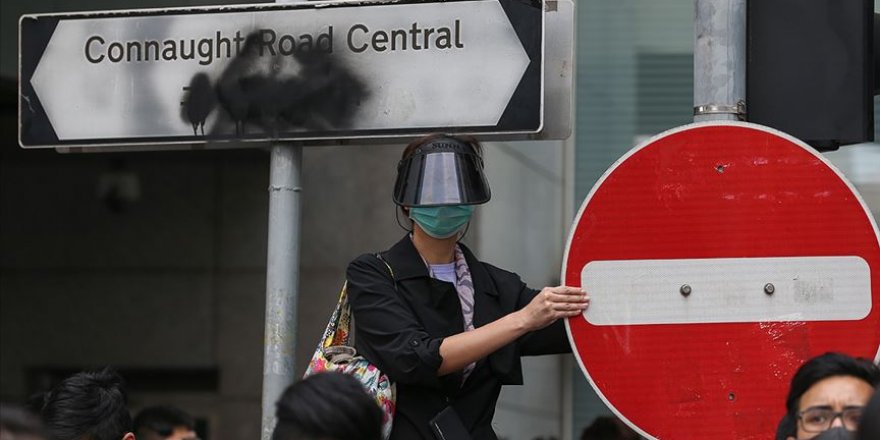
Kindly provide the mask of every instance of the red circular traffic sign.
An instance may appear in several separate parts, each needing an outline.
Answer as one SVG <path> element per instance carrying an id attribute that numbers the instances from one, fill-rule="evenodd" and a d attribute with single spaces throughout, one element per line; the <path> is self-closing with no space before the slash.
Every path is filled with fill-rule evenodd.
<path id="1" fill-rule="evenodd" d="M 877 360 L 880 346 L 880 246 L 876 224 L 853 187 L 827 161 L 801 141 L 769 128 L 747 123 L 724 122 L 688 125 L 665 132 L 627 153 L 602 176 L 582 205 L 567 244 L 562 273 L 566 285 L 582 286 L 591 294 L 591 305 L 584 315 L 567 321 L 568 334 L 581 368 L 597 393 L 617 415 L 648 438 L 771 439 L 784 412 L 784 401 L 792 373 L 807 359 L 832 350 Z"/>

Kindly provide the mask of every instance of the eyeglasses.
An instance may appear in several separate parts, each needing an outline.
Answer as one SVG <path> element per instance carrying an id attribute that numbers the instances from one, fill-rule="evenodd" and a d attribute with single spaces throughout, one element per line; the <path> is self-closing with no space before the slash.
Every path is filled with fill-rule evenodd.
<path id="1" fill-rule="evenodd" d="M 857 430 L 863 411 L 863 407 L 859 406 L 846 407 L 842 412 L 836 412 L 829 408 L 825 407 L 812 407 L 797 413 L 800 420 L 802 429 L 807 432 L 814 433 L 821 432 L 829 429 L 835 419 L 840 417 L 844 427 L 848 430 L 853 431 Z"/>

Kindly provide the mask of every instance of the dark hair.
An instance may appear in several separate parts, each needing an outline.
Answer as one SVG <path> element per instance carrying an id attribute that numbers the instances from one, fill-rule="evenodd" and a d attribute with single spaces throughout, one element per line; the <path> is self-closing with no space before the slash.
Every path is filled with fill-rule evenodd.
<path id="1" fill-rule="evenodd" d="M 133 426 L 134 432 L 138 440 L 146 440 L 149 438 L 164 438 L 170 436 L 176 428 L 182 427 L 191 430 L 195 430 L 195 423 L 193 419 L 190 415 L 178 408 L 166 405 L 145 408 L 138 413 L 134 419 Z"/>
<path id="2" fill-rule="evenodd" d="M 790 436 L 792 437 L 796 436 L 797 430 L 797 425 L 795 416 L 791 416 L 787 411 L 780 421 L 777 427 L 776 434 L 776 440 L 787 440 Z"/>
<path id="3" fill-rule="evenodd" d="M 123 380 L 115 371 L 105 369 L 100 371 L 78 373 L 64 380 L 46 394 L 41 413 L 48 435 L 54 440 L 120 440 L 127 433 L 132 432 L 132 419 L 126 406 L 127 400 Z"/>
<path id="4" fill-rule="evenodd" d="M 34 414 L 21 407 L 7 404 L 0 404 L 0 438 L 6 438 L 1 434 L 5 433 L 12 434 L 13 438 L 19 436 L 29 436 L 37 438 L 45 438 L 45 434 L 41 423 L 38 417 Z"/>
<path id="5" fill-rule="evenodd" d="M 328 372 L 310 376 L 288 387 L 282 395 L 276 405 L 276 414 L 278 421 L 272 436 L 272 440 L 381 440 L 382 412 L 376 401 L 366 393 L 363 387 L 356 379 L 341 373 Z"/>
<path id="6" fill-rule="evenodd" d="M 849 376 L 861 379 L 873 387 L 877 387 L 880 382 L 880 368 L 871 361 L 863 358 L 856 358 L 840 353 L 829 352 L 808 360 L 797 370 L 792 379 L 788 395 L 786 399 L 786 414 L 780 422 L 777 431 L 777 438 L 783 438 L 796 435 L 797 426 L 796 422 L 800 398 L 815 384 L 824 379 L 835 376 Z"/>
<path id="7" fill-rule="evenodd" d="M 880 389 L 877 389 L 865 407 L 862 418 L 859 424 L 857 440 L 875 440 L 880 438 L 880 417 L 876 416 L 880 413 Z M 867 416 L 872 414 L 874 416 Z"/>

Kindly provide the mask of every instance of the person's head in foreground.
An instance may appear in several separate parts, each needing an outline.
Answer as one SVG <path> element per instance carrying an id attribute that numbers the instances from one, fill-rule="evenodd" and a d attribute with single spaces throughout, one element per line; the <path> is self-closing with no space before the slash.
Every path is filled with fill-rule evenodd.
<path id="1" fill-rule="evenodd" d="M 122 379 L 118 374 L 108 369 L 100 371 L 81 372 L 65 379 L 45 395 L 41 411 L 41 415 L 50 439 L 55 440 L 135 440 L 132 427 L 132 420 L 127 407 L 127 398 Z"/>
<path id="2" fill-rule="evenodd" d="M 777 437 L 791 440 L 814 439 L 853 439 L 862 417 L 865 412 L 865 407 L 880 382 L 880 368 L 869 360 L 851 357 L 840 353 L 827 353 L 808 360 L 797 371 L 792 379 L 786 402 L 787 413 L 781 424 Z"/>
<path id="3" fill-rule="evenodd" d="M 272 436 L 272 440 L 381 440 L 382 412 L 376 401 L 368 395 L 361 384 L 353 377 L 340 373 L 328 372 L 310 376 L 293 384 L 286 389 L 276 404 L 277 423 Z"/>

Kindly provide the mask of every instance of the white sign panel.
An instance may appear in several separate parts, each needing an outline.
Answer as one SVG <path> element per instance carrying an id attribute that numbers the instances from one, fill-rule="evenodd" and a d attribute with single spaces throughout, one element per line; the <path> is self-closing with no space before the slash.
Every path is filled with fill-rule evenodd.
<path id="1" fill-rule="evenodd" d="M 354 6 L 337 3 L 314 3 L 295 5 L 259 5 L 222 8 L 126 11 L 71 15 L 22 16 L 21 126 L 20 141 L 24 147 L 196 142 L 213 140 L 322 139 L 454 131 L 498 133 L 535 133 L 541 129 L 541 61 L 543 10 L 512 0 L 377 4 Z"/>
<path id="2" fill-rule="evenodd" d="M 590 308 L 584 313 L 585 320 L 595 325 L 683 324 L 749 322 L 785 322 L 862 320 L 872 309 L 870 268 L 863 258 L 856 256 L 830 256 L 826 257 L 717 258 L 698 259 L 591 261 L 582 269 L 581 282 L 593 295 Z"/>

